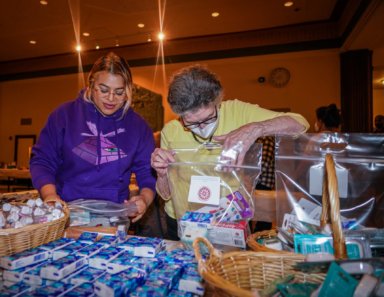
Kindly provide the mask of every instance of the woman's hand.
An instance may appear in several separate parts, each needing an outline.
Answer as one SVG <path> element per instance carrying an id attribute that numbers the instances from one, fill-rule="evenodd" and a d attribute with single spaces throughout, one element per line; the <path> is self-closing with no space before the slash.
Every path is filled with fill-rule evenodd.
<path id="1" fill-rule="evenodd" d="M 167 170 L 169 163 L 175 162 L 174 154 L 175 154 L 173 151 L 160 148 L 156 148 L 152 154 L 151 157 L 151 165 L 153 169 L 157 172 L 158 176 L 165 176 L 167 172 Z"/>
<path id="2" fill-rule="evenodd" d="M 135 222 L 142 218 L 145 213 L 152 202 L 154 198 L 155 193 L 150 189 L 148 188 L 143 188 L 140 193 L 139 195 L 131 197 L 126 203 L 134 203 L 136 207 L 137 211 L 135 215 L 133 215 L 132 223 L 133 222 Z"/>
<path id="3" fill-rule="evenodd" d="M 227 159 L 231 159 L 231 164 L 242 165 L 244 160 L 245 155 L 251 146 L 256 140 L 258 138 L 263 136 L 264 128 L 262 122 L 258 123 L 251 123 L 243 126 L 224 135 L 218 136 L 214 136 L 213 140 L 217 141 L 223 144 L 223 156 Z"/>
<path id="4" fill-rule="evenodd" d="M 58 202 L 62 205 L 66 204 L 65 203 L 57 194 L 53 195 L 50 195 L 45 197 L 43 200 L 45 203 L 54 205 L 57 201 Z"/>

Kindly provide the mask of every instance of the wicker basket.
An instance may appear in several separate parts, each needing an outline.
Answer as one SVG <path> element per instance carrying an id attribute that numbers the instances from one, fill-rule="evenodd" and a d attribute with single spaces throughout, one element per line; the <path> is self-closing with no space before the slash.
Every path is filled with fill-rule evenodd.
<path id="1" fill-rule="evenodd" d="M 321 226 L 323 227 L 330 221 L 332 228 L 334 250 L 336 258 L 347 258 L 345 239 L 342 230 L 341 223 L 340 208 L 338 186 L 334 160 L 331 154 L 327 154 L 325 158 L 322 203 Z M 268 231 L 257 232 L 249 236 L 247 240 L 247 245 L 253 250 L 259 252 L 281 253 L 292 254 L 291 252 L 277 250 L 263 246 L 257 242 L 257 239 L 264 237 L 273 237 L 277 235 L 276 230 L 266 230 Z"/>
<path id="2" fill-rule="evenodd" d="M 69 210 L 65 204 L 63 210 L 65 215 L 61 218 L 47 223 L 34 224 L 19 228 L 0 229 L 0 256 L 5 256 L 20 252 L 55 240 L 63 236 L 64 230 L 69 217 Z M 26 191 L 28 192 L 13 193 L 1 194 L 0 199 L 5 199 L 13 204 L 22 204 L 26 199 L 39 197 L 37 191 Z"/>
<path id="3" fill-rule="evenodd" d="M 193 244 L 195 255 L 198 261 L 198 265 L 199 273 L 203 278 L 211 287 L 217 296 L 237 296 L 246 297 L 257 296 L 254 291 L 266 288 L 274 279 L 294 273 L 296 282 L 311 282 L 320 284 L 325 279 L 325 274 L 321 273 L 313 274 L 304 273 L 299 271 L 294 271 L 293 267 L 296 263 L 304 261 L 304 256 L 299 254 L 282 254 L 261 252 L 245 251 L 241 251 L 222 253 L 215 249 L 209 241 L 205 238 L 196 238 Z M 200 249 L 202 244 L 208 248 L 209 254 L 208 259 L 203 259 Z"/>

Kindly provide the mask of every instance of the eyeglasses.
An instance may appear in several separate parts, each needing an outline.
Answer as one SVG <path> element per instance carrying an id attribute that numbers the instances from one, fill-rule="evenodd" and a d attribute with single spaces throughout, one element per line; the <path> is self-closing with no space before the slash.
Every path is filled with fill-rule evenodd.
<path id="1" fill-rule="evenodd" d="M 125 89 L 121 88 L 113 90 L 107 87 L 101 86 L 97 87 L 94 87 L 94 88 L 98 93 L 99 91 L 100 96 L 104 98 L 108 98 L 110 95 L 111 93 L 116 99 L 120 100 L 124 99 L 125 93 Z"/>
<path id="2" fill-rule="evenodd" d="M 215 115 L 203 121 L 191 123 L 192 124 L 185 124 L 185 123 L 182 117 L 180 117 L 180 119 L 184 127 L 190 129 L 194 129 L 200 127 L 202 125 L 207 125 L 212 123 L 216 121 L 218 116 L 217 109 L 216 107 L 215 110 Z"/>

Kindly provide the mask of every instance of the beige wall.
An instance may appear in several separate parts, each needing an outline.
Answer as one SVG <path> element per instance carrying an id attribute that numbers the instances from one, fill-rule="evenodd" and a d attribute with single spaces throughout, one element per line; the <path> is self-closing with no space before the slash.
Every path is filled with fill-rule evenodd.
<path id="1" fill-rule="evenodd" d="M 315 110 L 318 106 L 336 103 L 340 107 L 339 88 L 339 50 L 325 50 L 323 51 L 313 51 L 229 59 L 202 61 L 201 64 L 205 65 L 218 74 L 225 89 L 225 99 L 236 98 L 245 101 L 256 103 L 265 108 L 288 108 L 293 112 L 301 113 L 312 125 L 315 118 Z M 61 103 L 73 99 L 77 94 L 82 85 L 81 79 L 76 75 L 64 75 L 60 76 L 5 82 L 0 83 L 0 161 L 10 162 L 13 160 L 14 136 L 21 134 L 38 134 L 45 122 L 49 113 Z M 166 103 L 166 84 L 172 72 L 193 63 L 166 64 L 164 71 L 161 67 L 136 67 L 132 69 L 135 83 L 162 94 L 165 111 L 165 122 L 175 117 Z M 283 88 L 274 88 L 268 82 L 261 84 L 256 81 L 259 76 L 267 77 L 274 67 L 284 67 L 289 69 L 291 74 L 290 84 Z M 32 118 L 32 126 L 20 126 L 20 118 Z"/>

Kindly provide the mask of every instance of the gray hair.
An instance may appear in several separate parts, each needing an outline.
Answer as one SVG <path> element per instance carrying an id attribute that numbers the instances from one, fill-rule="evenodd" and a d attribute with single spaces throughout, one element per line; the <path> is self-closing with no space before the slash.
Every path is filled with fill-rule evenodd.
<path id="1" fill-rule="evenodd" d="M 125 91 L 127 98 L 124 105 L 123 110 L 123 115 L 127 112 L 131 104 L 132 100 L 132 94 L 133 84 L 131 71 L 129 66 L 127 62 L 124 58 L 119 56 L 112 52 L 109 52 L 108 54 L 99 58 L 94 64 L 88 76 L 87 88 L 84 94 L 84 100 L 88 102 L 92 102 L 91 88 L 93 88 L 95 79 L 99 72 L 104 71 L 115 75 L 119 75 L 123 78 L 125 86 Z"/>
<path id="2" fill-rule="evenodd" d="M 167 98 L 171 108 L 176 114 L 181 115 L 186 114 L 184 113 L 193 111 L 209 105 L 212 103 L 219 103 L 222 99 L 223 92 L 221 84 L 217 76 L 204 67 L 199 65 L 195 65 L 189 67 L 183 68 L 172 76 L 169 87 L 168 98 Z"/>

